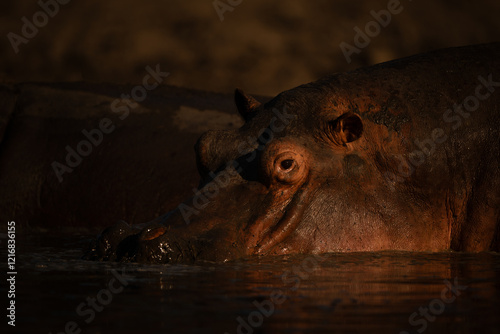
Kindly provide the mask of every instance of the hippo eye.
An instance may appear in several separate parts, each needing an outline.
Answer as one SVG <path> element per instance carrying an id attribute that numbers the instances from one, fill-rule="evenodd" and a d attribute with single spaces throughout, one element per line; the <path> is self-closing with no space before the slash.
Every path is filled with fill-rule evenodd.
<path id="1" fill-rule="evenodd" d="M 288 159 L 281 161 L 281 168 L 286 171 L 287 170 L 291 168 L 294 162 L 292 159 Z"/>
<path id="2" fill-rule="evenodd" d="M 305 172 L 304 164 L 304 160 L 302 156 L 293 151 L 285 151 L 277 156 L 269 170 L 274 180 L 287 184 L 293 184 L 302 178 Z"/>
<path id="3" fill-rule="evenodd" d="M 289 140 L 282 139 L 271 142 L 261 156 L 263 177 L 262 181 L 267 185 L 272 186 L 277 186 L 296 185 L 304 181 L 309 174 L 309 169 L 308 164 L 310 160 L 309 152 L 303 147 Z"/>

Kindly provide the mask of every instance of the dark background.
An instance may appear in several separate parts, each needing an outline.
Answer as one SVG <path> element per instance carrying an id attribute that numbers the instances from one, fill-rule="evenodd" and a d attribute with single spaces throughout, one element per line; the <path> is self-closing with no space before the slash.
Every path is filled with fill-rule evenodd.
<path id="1" fill-rule="evenodd" d="M 182 1 L 72 0 L 66 5 L 60 5 L 57 13 L 15 53 L 8 37 L 9 33 L 22 35 L 23 17 L 32 22 L 42 9 L 36 0 L 4 0 L 0 5 L 0 59 L 0 151 L 0 221 L 16 220 L 19 226 L 48 228 L 52 231 L 82 226 L 99 230 L 121 219 L 133 224 L 143 223 L 175 208 L 184 200 L 191 198 L 199 180 L 193 147 L 200 135 L 210 129 L 236 129 L 242 124 L 231 97 L 235 87 L 260 96 L 274 96 L 282 91 L 317 79 L 321 76 L 440 48 L 498 41 L 500 29 L 500 4 L 499 0 L 467 1 L 401 0 L 402 12 L 392 16 L 390 24 L 381 30 L 359 54 L 353 54 L 351 63 L 347 62 L 339 46 L 342 42 L 354 44 L 355 27 L 365 30 L 366 23 L 374 21 L 370 11 L 386 10 L 390 1 L 352 1 L 244 0 L 220 19 L 211 0 Z M 116 128 L 60 183 L 52 167 L 53 162 L 65 162 L 68 147 L 75 148 L 84 139 L 81 131 L 95 129 L 102 118 L 112 118 Z M 123 122 L 111 111 L 113 101 L 143 82 L 147 66 L 155 67 L 171 74 Z M 42 0 L 43 4 L 57 0 Z"/>
<path id="2" fill-rule="evenodd" d="M 184 0 L 154 1 L 120 0 L 73 0 L 59 10 L 28 44 L 20 46 L 19 54 L 15 54 L 6 36 L 9 31 L 20 34 L 22 26 L 21 17 L 26 16 L 31 22 L 33 16 L 40 8 L 35 0 L 2 0 L 1 8 L 0 79 L 5 82 L 48 81 L 72 81 L 126 83 L 136 83 L 143 79 L 145 66 L 160 63 L 163 69 L 171 73 L 167 83 L 184 87 L 221 92 L 230 92 L 237 86 L 255 94 L 272 95 L 327 74 L 351 69 L 439 48 L 498 41 L 500 29 L 500 2 L 496 0 L 472 1 L 400 0 L 404 11 L 392 17 L 391 23 L 358 55 L 354 55 L 352 64 L 347 63 L 339 47 L 342 41 L 353 44 L 355 25 L 363 29 L 365 24 L 373 19 L 369 12 L 387 8 L 388 1 L 316 0 L 312 1 L 284 0 L 244 0 L 231 11 L 224 12 L 224 22 L 219 19 L 211 0 L 188 1 Z"/>

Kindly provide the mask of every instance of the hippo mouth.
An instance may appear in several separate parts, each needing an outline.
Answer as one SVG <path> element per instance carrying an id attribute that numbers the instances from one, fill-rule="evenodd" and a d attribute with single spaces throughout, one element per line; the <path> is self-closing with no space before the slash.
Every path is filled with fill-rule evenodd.
<path id="1" fill-rule="evenodd" d="M 169 217 L 164 217 L 164 222 L 159 225 L 148 226 L 140 232 L 137 240 L 139 246 L 135 255 L 132 259 L 139 262 L 149 262 L 164 263 L 193 262 L 199 260 L 205 260 L 221 262 L 236 258 L 254 255 L 274 255 L 287 253 L 285 240 L 294 232 L 301 221 L 305 210 L 309 203 L 311 188 L 305 185 L 289 196 L 281 192 L 280 198 L 273 192 L 268 193 L 262 201 L 262 211 L 251 218 L 247 223 L 240 224 L 243 228 L 237 230 L 219 231 L 211 230 L 200 235 L 183 233 L 179 234 L 176 229 L 169 229 Z M 204 219 L 200 218 L 199 224 L 204 224 Z M 226 223 L 232 223 L 230 216 Z M 230 236 L 224 236 L 225 232 L 229 232 Z M 176 215 L 173 213 L 168 216 Z"/>
<path id="2" fill-rule="evenodd" d="M 285 194 L 284 191 L 278 194 L 275 192 L 270 192 L 263 203 L 269 203 L 266 207 L 263 213 L 250 222 L 244 229 L 244 233 L 249 236 L 246 245 L 247 255 L 254 255 L 252 254 L 262 255 L 272 253 L 276 254 L 285 253 L 283 249 L 277 249 L 276 245 L 281 245 L 286 238 L 297 228 L 310 201 L 311 186 L 310 188 L 307 181 L 302 186 L 292 194 Z M 288 190 L 293 192 L 293 189 Z"/>

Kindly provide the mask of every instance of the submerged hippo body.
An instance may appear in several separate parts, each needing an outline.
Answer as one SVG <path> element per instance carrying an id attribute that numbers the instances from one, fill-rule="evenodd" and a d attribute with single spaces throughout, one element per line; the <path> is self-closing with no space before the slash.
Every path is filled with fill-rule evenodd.
<path id="1" fill-rule="evenodd" d="M 185 262 L 197 259 L 220 261 L 253 255 L 393 250 L 418 251 L 476 251 L 499 250 L 500 198 L 500 44 L 448 49 L 389 62 L 343 74 L 338 74 L 282 93 L 264 105 L 238 91 L 235 96 L 236 104 L 246 123 L 239 129 L 228 131 L 209 131 L 201 137 L 195 147 L 201 176 L 200 191 L 172 212 L 139 229 L 120 223 L 103 231 L 89 257 L 96 259 L 166 262 Z"/>

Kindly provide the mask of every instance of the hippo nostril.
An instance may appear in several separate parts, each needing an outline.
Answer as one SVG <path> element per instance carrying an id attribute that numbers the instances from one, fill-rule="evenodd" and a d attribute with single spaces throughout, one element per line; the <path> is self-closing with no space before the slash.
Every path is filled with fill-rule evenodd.
<path id="1" fill-rule="evenodd" d="M 147 241 L 155 239 L 165 234 L 167 230 L 165 227 L 157 227 L 155 228 L 148 228 L 141 233 L 141 235 L 140 239 L 144 241 Z"/>
<path id="2" fill-rule="evenodd" d="M 287 170 L 291 168 L 293 164 L 294 161 L 291 159 L 286 159 L 281 162 L 281 167 L 283 170 Z"/>

